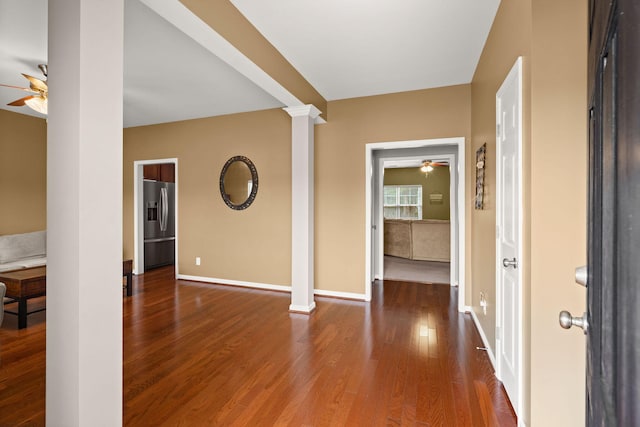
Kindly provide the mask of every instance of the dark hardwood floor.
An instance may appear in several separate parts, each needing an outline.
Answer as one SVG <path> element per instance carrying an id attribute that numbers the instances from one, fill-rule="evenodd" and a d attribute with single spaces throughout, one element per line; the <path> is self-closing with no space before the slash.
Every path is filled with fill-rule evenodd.
<path id="1" fill-rule="evenodd" d="M 124 299 L 124 426 L 275 426 L 516 426 L 516 420 L 501 383 L 496 380 L 486 353 L 475 348 L 483 346 L 469 315 L 456 313 L 457 289 L 446 286 L 391 282 L 375 284 L 373 302 L 368 303 L 317 297 L 317 310 L 310 316 L 288 313 L 289 294 L 173 280 L 173 269 L 165 267 L 134 278 L 134 296 Z M 17 330 L 15 316 L 7 315 L 0 331 L 0 426 L 44 426 L 45 370 L 45 314 L 31 315 L 27 329 Z"/>

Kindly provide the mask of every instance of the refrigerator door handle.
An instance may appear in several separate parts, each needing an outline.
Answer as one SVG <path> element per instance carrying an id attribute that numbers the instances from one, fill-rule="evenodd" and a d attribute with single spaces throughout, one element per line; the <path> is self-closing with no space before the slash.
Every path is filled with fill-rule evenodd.
<path id="1" fill-rule="evenodd" d="M 158 202 L 158 218 L 160 229 L 161 232 L 163 230 L 162 203 L 162 189 L 160 189 L 160 192 Z"/>
<path id="2" fill-rule="evenodd" d="M 159 207 L 158 205 L 159 211 L 159 218 L 160 232 L 164 231 L 164 216 L 163 201 L 164 203 L 163 196 L 163 192 L 164 188 L 160 188 L 159 201 Z"/>
<path id="3" fill-rule="evenodd" d="M 161 188 L 161 195 L 160 199 L 161 203 L 161 231 L 164 231 L 163 232 L 167 230 L 168 214 L 168 207 L 167 200 L 168 198 L 167 193 L 167 189 L 168 188 L 165 187 Z"/>
<path id="4" fill-rule="evenodd" d="M 164 206 L 164 211 L 165 221 L 164 219 L 165 227 L 165 231 L 167 231 L 168 225 L 169 202 L 168 195 L 168 190 L 166 187 L 164 190 L 165 199 Z"/>

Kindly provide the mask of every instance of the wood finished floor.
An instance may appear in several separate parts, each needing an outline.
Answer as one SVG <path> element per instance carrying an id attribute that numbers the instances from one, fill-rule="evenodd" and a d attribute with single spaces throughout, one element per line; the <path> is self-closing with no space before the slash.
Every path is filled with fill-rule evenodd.
<path id="1" fill-rule="evenodd" d="M 516 426 L 516 420 L 500 382 L 495 379 L 486 353 L 475 348 L 483 346 L 469 315 L 456 313 L 457 289 L 446 286 L 391 282 L 374 285 L 373 302 L 367 303 L 317 297 L 317 310 L 310 316 L 288 313 L 289 294 L 173 280 L 173 269 L 165 268 L 134 278 L 134 296 L 124 299 L 124 426 L 133 426 L 451 426 Z M 45 364 L 45 315 L 41 313 L 30 316 L 28 329 L 16 330 L 15 316 L 6 316 L 0 331 L 0 426 L 44 426 Z"/>

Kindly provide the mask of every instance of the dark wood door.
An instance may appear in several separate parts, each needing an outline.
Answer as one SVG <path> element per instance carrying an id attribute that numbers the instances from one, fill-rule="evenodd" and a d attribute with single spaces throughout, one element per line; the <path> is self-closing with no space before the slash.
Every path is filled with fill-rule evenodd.
<path id="1" fill-rule="evenodd" d="M 587 339 L 587 426 L 640 426 L 640 79 L 640 2 L 636 0 L 590 1 L 589 64 L 589 105 L 590 125 L 589 158 L 589 210 L 588 255 L 589 274 L 587 292 L 587 301 L 589 328 Z"/>

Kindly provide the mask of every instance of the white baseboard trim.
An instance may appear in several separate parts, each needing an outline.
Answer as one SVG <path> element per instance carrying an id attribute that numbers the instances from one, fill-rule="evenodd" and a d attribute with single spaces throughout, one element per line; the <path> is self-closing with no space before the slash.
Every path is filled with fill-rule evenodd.
<path id="1" fill-rule="evenodd" d="M 475 325 L 478 332 L 481 338 L 485 348 L 487 349 L 487 352 L 495 374 L 496 370 L 496 362 L 494 354 L 492 348 L 489 344 L 488 340 L 476 314 L 474 310 L 470 306 L 466 306 L 466 311 L 470 313 Z"/>
<path id="2" fill-rule="evenodd" d="M 323 296 L 336 298 L 353 300 L 362 301 L 366 301 L 366 297 L 365 294 L 353 293 L 348 292 L 332 291 L 328 290 L 314 289 L 314 294 L 319 296 Z"/>
<path id="3" fill-rule="evenodd" d="M 290 312 L 308 314 L 312 312 L 316 307 L 316 306 L 315 302 L 313 302 L 308 306 L 296 305 L 292 304 L 288 307 Z"/>
<path id="4" fill-rule="evenodd" d="M 291 286 L 277 285 L 253 282 L 240 281 L 199 276 L 178 274 L 177 279 L 201 282 L 235 286 L 291 293 Z M 361 301 L 365 301 L 365 295 L 356 293 L 334 291 L 318 289 L 314 289 L 314 295 L 345 299 Z M 293 311 L 297 311 L 308 312 L 304 306 L 300 309 L 292 310 Z M 313 305 L 315 309 L 315 303 Z"/>
<path id="5" fill-rule="evenodd" d="M 210 283 L 243 287 L 284 292 L 291 292 L 291 287 L 289 286 L 268 284 L 253 282 L 249 282 L 233 280 L 223 279 L 189 275 L 179 274 L 177 278 L 182 280 L 186 280 Z"/>

